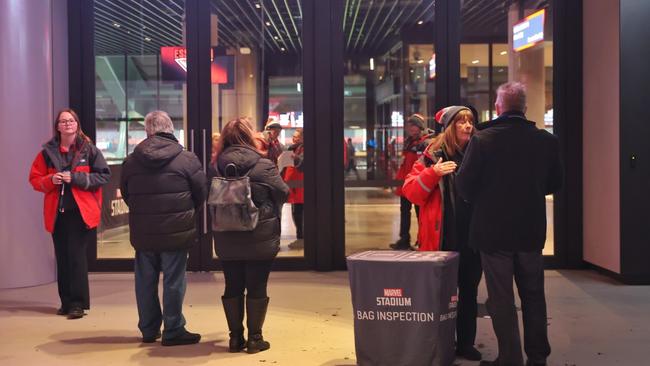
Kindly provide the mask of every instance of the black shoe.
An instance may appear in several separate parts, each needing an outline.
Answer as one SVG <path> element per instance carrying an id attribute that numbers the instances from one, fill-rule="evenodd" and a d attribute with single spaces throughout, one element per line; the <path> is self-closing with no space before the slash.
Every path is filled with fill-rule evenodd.
<path id="1" fill-rule="evenodd" d="M 60 316 L 67 315 L 68 315 L 69 312 L 68 309 L 62 306 L 57 310 L 56 315 L 62 315 Z"/>
<path id="2" fill-rule="evenodd" d="M 152 336 L 143 336 L 142 339 L 142 343 L 152 343 L 156 342 L 157 339 L 161 338 L 161 333 L 159 330 L 156 335 Z"/>
<path id="3" fill-rule="evenodd" d="M 475 347 L 471 346 L 464 346 L 466 347 L 457 348 L 456 351 L 456 355 L 472 361 L 479 361 L 482 359 L 482 355 Z"/>
<path id="4" fill-rule="evenodd" d="M 85 314 L 82 308 L 78 307 L 74 307 L 70 309 L 67 315 L 68 319 L 78 319 L 82 318 Z"/>
<path id="5" fill-rule="evenodd" d="M 526 366 L 545 366 L 548 364 L 545 362 L 535 362 L 527 359 Z"/>
<path id="6" fill-rule="evenodd" d="M 496 360 L 491 361 L 483 360 L 480 362 L 479 366 L 499 366 L 499 362 L 497 358 Z"/>
<path id="7" fill-rule="evenodd" d="M 304 247 L 304 243 L 303 239 L 296 239 L 296 240 L 288 244 L 288 248 L 293 249 L 303 249 Z"/>
<path id="8" fill-rule="evenodd" d="M 392 244 L 389 245 L 390 248 L 394 250 L 412 250 L 411 246 L 409 241 L 406 241 L 401 239 L 396 242 Z"/>
<path id="9" fill-rule="evenodd" d="M 195 344 L 199 342 L 201 338 L 201 334 L 193 333 L 186 331 L 179 336 L 169 339 L 163 339 L 161 343 L 164 346 L 171 346 L 184 345 Z"/>

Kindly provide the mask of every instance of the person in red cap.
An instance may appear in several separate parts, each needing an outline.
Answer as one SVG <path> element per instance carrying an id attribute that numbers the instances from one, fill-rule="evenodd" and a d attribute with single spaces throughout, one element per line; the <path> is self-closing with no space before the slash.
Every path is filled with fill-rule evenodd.
<path id="1" fill-rule="evenodd" d="M 403 191 L 406 198 L 420 207 L 418 240 L 420 244 L 419 251 L 433 251 L 442 250 L 459 252 L 460 258 L 458 279 L 459 297 L 457 317 L 456 354 L 469 360 L 479 361 L 483 356 L 474 346 L 476 334 L 477 299 L 478 287 L 482 273 L 480 254 L 468 246 L 468 235 L 472 207 L 459 197 L 456 187 L 455 179 L 457 168 L 461 165 L 466 147 L 474 131 L 474 116 L 469 108 L 462 106 L 452 106 L 443 109 L 436 114 L 436 121 L 443 126 L 443 130 L 426 149 L 422 154 L 422 158 L 415 163 L 404 184 Z"/>
<path id="2" fill-rule="evenodd" d="M 402 155 L 404 159 L 396 175 L 396 180 L 404 180 L 417 160 L 422 152 L 431 141 L 434 135 L 434 131 L 426 127 L 426 121 L 425 117 L 419 114 L 413 114 L 408 119 L 405 127 L 408 135 L 405 140 Z M 403 194 L 401 186 L 397 188 L 396 193 L 400 198 L 400 227 L 399 238 L 395 243 L 388 245 L 395 250 L 411 250 L 410 237 L 411 213 L 411 209 L 413 205 Z M 417 215 L 419 215 L 419 208 L 416 204 L 415 210 Z"/>
<path id="3" fill-rule="evenodd" d="M 266 123 L 264 131 L 258 134 L 256 138 L 259 145 L 259 150 L 270 160 L 277 166 L 279 157 L 282 153 L 284 149 L 278 138 L 282 129 L 282 125 L 278 121 L 273 118 L 269 118 Z"/>

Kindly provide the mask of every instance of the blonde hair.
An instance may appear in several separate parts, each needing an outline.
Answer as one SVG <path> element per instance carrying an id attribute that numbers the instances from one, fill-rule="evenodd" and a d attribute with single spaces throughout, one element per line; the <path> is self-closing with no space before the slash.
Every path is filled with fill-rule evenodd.
<path id="1" fill-rule="evenodd" d="M 437 136 L 429 146 L 428 151 L 430 155 L 437 150 L 443 148 L 448 156 L 451 157 L 455 156 L 462 148 L 458 140 L 455 127 L 457 122 L 464 120 L 467 118 L 473 122 L 473 113 L 469 110 L 465 109 L 460 111 L 455 115 L 453 120 L 445 130 Z M 472 129 L 472 134 L 474 133 L 474 129 Z"/>

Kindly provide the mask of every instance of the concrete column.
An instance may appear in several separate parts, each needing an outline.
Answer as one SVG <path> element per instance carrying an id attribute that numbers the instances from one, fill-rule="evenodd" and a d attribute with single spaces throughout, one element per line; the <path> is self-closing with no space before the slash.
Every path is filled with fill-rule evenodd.
<path id="1" fill-rule="evenodd" d="M 31 286 L 55 281 L 56 276 L 55 263 L 51 236 L 45 231 L 43 221 L 43 194 L 32 190 L 27 178 L 32 161 L 41 149 L 41 145 L 51 137 L 54 111 L 67 102 L 67 35 L 66 0 L 2 0 L 0 4 L 0 58 L 0 83 L 2 90 L 0 97 L 0 110 L 3 114 L 0 133 L 4 137 L 0 146 L 0 170 L 3 174 L 0 202 L 0 280 L 0 288 L 9 288 Z"/>

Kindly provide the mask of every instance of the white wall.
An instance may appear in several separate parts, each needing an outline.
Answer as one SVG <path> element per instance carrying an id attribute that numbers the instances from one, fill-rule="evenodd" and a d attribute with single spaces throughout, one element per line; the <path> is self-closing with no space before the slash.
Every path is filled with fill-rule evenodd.
<path id="1" fill-rule="evenodd" d="M 0 277 L 0 288 L 22 287 L 47 283 L 55 280 L 56 271 L 51 236 L 45 231 L 43 223 L 43 194 L 33 191 L 28 182 L 29 168 L 41 145 L 52 136 L 53 109 L 61 107 L 67 103 L 67 25 L 65 0 L 1 0 L 0 5 L 0 59 L 0 109 L 2 116 L 0 123 L 0 135 L 2 139 L 0 146 L 0 169 L 2 173 L 2 188 L 0 195 Z"/>
<path id="2" fill-rule="evenodd" d="M 588 262 L 617 273 L 621 272 L 620 259 L 620 157 L 619 129 L 620 119 L 619 36 L 620 12 L 619 0 L 590 0 L 583 3 L 583 140 L 583 231 L 584 236 L 583 259 Z"/>

